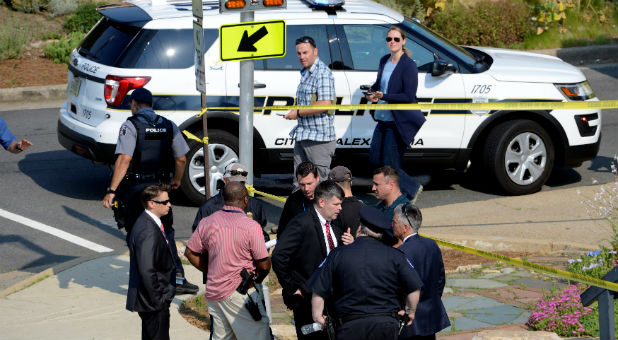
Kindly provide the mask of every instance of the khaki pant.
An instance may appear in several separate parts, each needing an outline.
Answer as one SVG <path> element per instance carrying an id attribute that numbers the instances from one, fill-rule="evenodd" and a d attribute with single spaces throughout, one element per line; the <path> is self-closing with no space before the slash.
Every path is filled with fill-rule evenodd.
<path id="1" fill-rule="evenodd" d="M 245 306 L 245 303 L 248 299 L 248 295 L 242 295 L 235 290 L 226 300 L 217 302 L 207 301 L 208 309 L 213 321 L 213 329 L 212 340 L 224 339 L 236 339 L 240 340 L 251 339 L 256 339 L 271 340 L 270 334 L 269 321 L 263 303 L 264 300 L 262 288 L 259 293 L 253 288 L 249 288 L 248 293 L 257 302 L 262 318 L 259 322 L 254 320 Z"/>

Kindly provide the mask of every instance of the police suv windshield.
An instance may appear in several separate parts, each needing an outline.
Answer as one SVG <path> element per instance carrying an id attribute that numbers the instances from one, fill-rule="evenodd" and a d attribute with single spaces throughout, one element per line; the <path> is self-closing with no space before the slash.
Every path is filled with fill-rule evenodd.
<path id="1" fill-rule="evenodd" d="M 450 56 L 466 64 L 472 69 L 476 68 L 475 65 L 478 61 L 474 55 L 467 50 L 453 43 L 439 34 L 431 30 L 425 26 L 417 22 L 413 19 L 406 18 L 401 24 L 407 31 L 413 31 L 416 35 L 427 43 L 433 45 L 433 46 L 446 51 L 450 54 Z"/>

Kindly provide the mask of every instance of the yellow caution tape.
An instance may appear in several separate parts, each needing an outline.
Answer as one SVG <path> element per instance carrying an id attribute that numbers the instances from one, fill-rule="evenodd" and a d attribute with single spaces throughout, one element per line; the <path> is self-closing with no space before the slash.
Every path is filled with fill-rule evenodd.
<path id="1" fill-rule="evenodd" d="M 559 102 L 501 102 L 479 103 L 432 103 L 400 104 L 361 104 L 339 105 L 318 105 L 302 106 L 298 105 L 284 106 L 273 106 L 255 107 L 255 109 L 277 111 L 282 111 L 300 109 L 318 109 L 331 110 L 335 109 L 346 110 L 432 110 L 465 111 L 469 110 L 480 111 L 503 110 L 557 110 L 576 109 L 580 110 L 585 109 L 613 109 L 618 108 L 618 100 L 605 100 L 603 101 L 581 101 Z M 238 111 L 239 107 L 208 107 L 208 110 L 215 110 Z"/>
<path id="2" fill-rule="evenodd" d="M 258 194 L 265 197 L 281 202 L 285 203 L 286 202 L 286 198 L 270 194 L 260 191 L 256 190 L 252 185 L 248 185 L 246 186 L 248 191 L 251 196 L 254 196 L 254 194 Z"/>
<path id="3" fill-rule="evenodd" d="M 197 117 L 201 117 L 202 116 L 207 112 L 208 108 L 202 108 L 201 112 L 197 115 Z"/>
<path id="4" fill-rule="evenodd" d="M 516 266 L 529 269 L 552 276 L 574 281 L 580 282 L 618 292 L 618 283 L 614 283 L 589 276 L 570 272 L 541 265 L 489 252 L 472 248 L 443 240 L 422 234 L 421 236 L 433 239 L 438 244 L 443 246 L 460 250 L 469 253 L 507 263 Z"/>
<path id="5" fill-rule="evenodd" d="M 186 130 L 182 130 L 183 134 L 189 139 L 191 139 L 201 143 L 204 144 L 208 145 L 209 144 L 209 140 L 208 136 L 203 137 L 203 139 L 201 139 Z"/>

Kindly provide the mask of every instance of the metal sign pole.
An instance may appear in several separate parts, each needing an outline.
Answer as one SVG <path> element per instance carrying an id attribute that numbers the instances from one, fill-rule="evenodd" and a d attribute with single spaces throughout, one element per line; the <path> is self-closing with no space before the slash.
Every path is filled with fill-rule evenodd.
<path id="1" fill-rule="evenodd" d="M 201 112 L 203 112 L 202 118 L 203 138 L 204 177 L 205 198 L 210 199 L 210 180 L 209 149 L 206 108 L 207 107 L 206 96 L 206 89 L 204 51 L 203 9 L 202 0 L 192 0 L 192 9 L 195 22 L 194 20 L 193 30 L 195 51 L 196 89 L 201 93 Z"/>
<path id="2" fill-rule="evenodd" d="M 253 123 L 254 101 L 254 64 L 253 60 L 242 60 L 240 63 L 240 73 L 239 122 L 239 152 L 240 162 L 247 167 L 248 174 L 247 179 L 247 185 L 253 185 Z M 243 11 L 241 14 L 241 22 L 250 22 L 254 20 L 254 11 Z"/>

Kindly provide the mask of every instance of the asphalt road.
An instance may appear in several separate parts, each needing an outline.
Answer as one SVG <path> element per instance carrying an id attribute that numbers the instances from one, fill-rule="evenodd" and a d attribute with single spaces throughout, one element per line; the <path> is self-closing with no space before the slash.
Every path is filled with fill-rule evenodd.
<path id="1" fill-rule="evenodd" d="M 112 253 L 124 253 L 126 249 L 123 232 L 116 229 L 111 210 L 103 208 L 101 204 L 111 173 L 106 166 L 96 165 L 64 149 L 58 144 L 56 134 L 58 107 L 43 109 L 2 111 L 0 116 L 5 119 L 16 136 L 26 138 L 33 142 L 35 146 L 19 156 L 0 151 L 0 185 L 2 197 L 0 201 L 0 272 L 0 290 L 5 288 L 26 277 L 50 267 L 62 269 L 74 263 Z M 611 161 L 618 152 L 618 110 L 604 110 L 601 148 L 597 158 L 575 169 L 556 169 L 543 190 L 549 190 L 609 182 L 614 180 L 610 167 Z M 483 201 L 497 196 L 489 192 L 483 192 L 462 173 L 447 172 L 435 175 L 431 183 L 427 186 L 418 203 L 421 208 L 468 201 Z M 582 68 L 599 99 L 615 99 L 618 86 L 618 64 Z M 196 209 L 177 197 L 173 197 L 176 234 L 177 239 L 188 239 Z M 283 194 L 289 191 L 291 176 L 266 176 L 255 181 L 259 189 L 277 194 Z M 80 244 L 80 240 L 69 241 L 66 236 L 54 236 L 31 227 L 48 228 L 52 232 L 60 230 L 96 244 Z M 370 202 L 368 180 L 358 179 L 354 190 Z M 266 200 L 268 219 L 275 224 L 278 220 L 279 205 Z M 108 248 L 109 252 L 98 252 L 96 245 Z"/>

